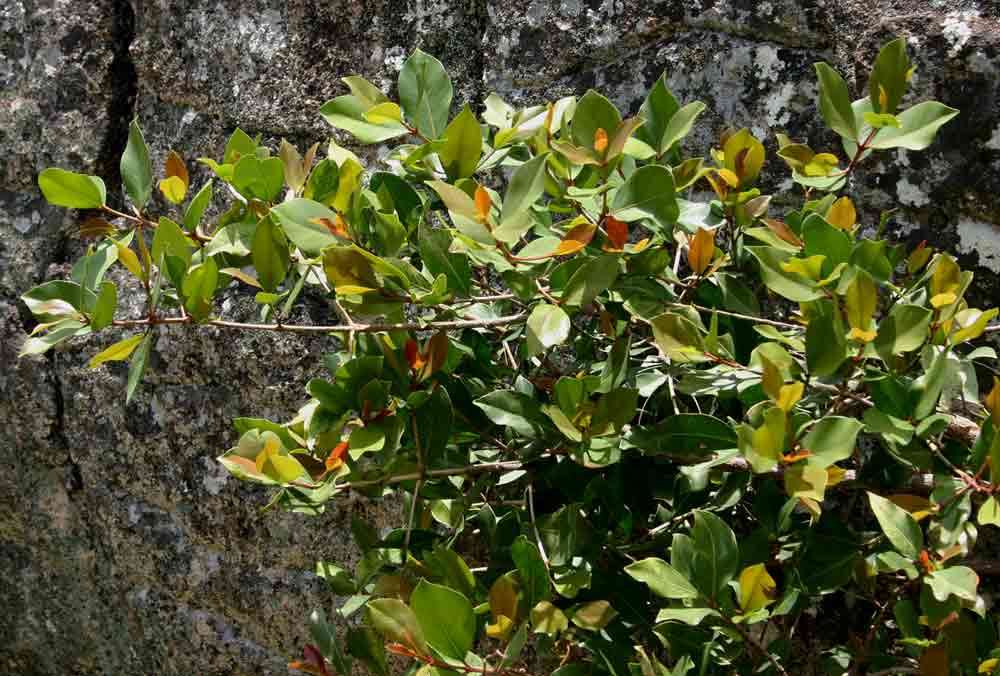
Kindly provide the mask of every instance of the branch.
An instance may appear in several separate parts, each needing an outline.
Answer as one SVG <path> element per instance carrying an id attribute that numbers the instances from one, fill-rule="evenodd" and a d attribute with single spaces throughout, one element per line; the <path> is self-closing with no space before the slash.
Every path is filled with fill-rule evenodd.
<path id="1" fill-rule="evenodd" d="M 126 328 L 132 328 L 155 325 L 195 324 L 227 329 L 244 330 L 257 330 L 296 333 L 370 332 L 379 332 L 401 330 L 454 330 L 470 328 L 483 328 L 516 324 L 526 320 L 527 313 L 518 314 L 479 320 L 456 320 L 432 322 L 408 322 L 392 324 L 376 323 L 363 323 L 328 325 L 309 325 L 244 323 L 217 319 L 199 323 L 190 317 L 159 317 L 130 320 L 114 320 L 111 325 Z"/>

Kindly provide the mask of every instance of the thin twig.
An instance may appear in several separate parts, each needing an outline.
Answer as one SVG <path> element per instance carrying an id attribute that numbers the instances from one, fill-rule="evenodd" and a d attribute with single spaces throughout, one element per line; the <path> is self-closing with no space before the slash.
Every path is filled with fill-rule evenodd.
<path id="1" fill-rule="evenodd" d="M 307 325 L 248 323 L 215 319 L 200 323 L 200 325 L 229 329 L 308 333 L 326 333 L 355 331 L 360 333 L 402 330 L 453 330 L 471 328 L 483 328 L 515 324 L 526 320 L 527 313 L 518 314 L 479 320 L 456 320 L 432 322 L 407 322 L 391 324 L 376 323 L 368 324 L 364 323 L 332 325 Z M 156 317 L 152 318 L 127 320 L 115 320 L 112 324 L 119 327 L 131 328 L 154 325 L 197 324 L 191 317 Z"/>

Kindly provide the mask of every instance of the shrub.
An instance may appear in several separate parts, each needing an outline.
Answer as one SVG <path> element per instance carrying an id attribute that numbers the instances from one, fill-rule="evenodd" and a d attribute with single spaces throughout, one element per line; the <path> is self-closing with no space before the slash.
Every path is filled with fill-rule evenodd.
<path id="1" fill-rule="evenodd" d="M 103 213 L 84 219 L 80 235 L 95 240 L 68 279 L 43 283 L 22 297 L 40 323 L 23 347 L 26 355 L 101 330 L 129 334 L 92 357 L 91 366 L 128 359 L 127 399 L 142 379 L 157 325 L 336 334 L 342 349 L 324 358 L 329 375 L 306 383 L 309 398 L 292 420 L 236 419 L 237 443 L 218 459 L 234 476 L 269 488 L 271 505 L 313 515 L 345 493 L 404 498 L 401 525 L 384 534 L 357 520 L 351 530 L 363 556 L 352 571 L 322 560 L 316 570 L 340 598 L 341 637 L 319 610 L 309 618 L 313 640 L 294 667 L 317 674 L 348 674 L 355 660 L 373 673 L 388 673 L 387 653 L 403 657 L 415 674 L 706 674 L 802 672 L 804 659 L 830 672 L 997 673 L 997 627 L 980 593 L 974 553 L 978 528 L 1000 526 L 1000 380 L 982 400 L 977 373 L 995 369 L 995 351 L 969 344 L 990 330 L 997 311 L 971 308 L 963 297 L 973 276 L 948 255 L 923 245 L 910 252 L 882 237 L 890 212 L 866 225 L 847 193 L 853 170 L 881 149 L 922 150 L 958 111 L 931 100 L 899 110 L 913 69 L 901 39 L 880 50 L 864 97 L 852 102 L 846 82 L 828 64 L 816 63 L 821 117 L 839 139 L 843 154 L 778 136 L 778 153 L 795 183 L 780 219 L 757 184 L 767 152 L 747 128 L 725 133 L 709 159 L 684 157 L 683 142 L 705 105 L 678 102 L 660 78 L 631 119 L 596 91 L 518 110 L 491 94 L 480 117 L 467 105 L 449 122 L 453 86 L 439 61 L 416 50 L 400 71 L 397 103 L 360 77 L 343 78 L 351 92 L 323 105 L 324 119 L 364 144 L 400 139 L 386 157 L 390 170 L 367 174 L 356 155 L 332 142 L 322 160 L 283 141 L 276 153 L 237 128 L 220 160 L 200 159 L 216 176 L 192 195 L 185 161 L 172 152 L 157 184 L 140 128 L 133 122 L 120 168 L 131 212 L 111 208 L 102 179 L 53 168 L 40 173 L 39 186 L 51 204 Z M 104 275 L 117 260 L 141 283 L 147 305 L 140 317 L 116 318 L 117 288 Z M 230 286 L 255 289 L 260 323 L 221 320 L 213 301 Z M 333 325 L 300 325 L 288 318 L 303 296 L 323 297 L 340 319 Z M 797 647 L 796 626 L 821 609 L 833 615 L 810 648 Z M 220 182 L 232 203 L 210 226 L 205 217 Z M 711 188 L 715 199 L 694 202 L 693 190 Z M 164 215 L 152 216 L 154 188 Z"/>

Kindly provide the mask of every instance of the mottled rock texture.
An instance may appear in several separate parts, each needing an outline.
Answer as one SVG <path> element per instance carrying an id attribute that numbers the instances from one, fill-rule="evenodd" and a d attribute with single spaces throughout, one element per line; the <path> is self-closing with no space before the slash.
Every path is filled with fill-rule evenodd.
<path id="1" fill-rule="evenodd" d="M 632 112 L 662 71 L 681 100 L 703 99 L 710 109 L 685 147 L 703 153 L 726 125 L 749 126 L 773 148 L 777 130 L 824 148 L 835 148 L 833 135 L 817 125 L 813 61 L 834 63 L 861 93 L 874 50 L 891 36 L 907 35 L 918 69 L 910 99 L 934 98 L 963 110 L 928 152 L 884 154 L 855 177 L 852 192 L 868 209 L 868 223 L 880 209 L 901 205 L 893 226 L 901 239 L 930 242 L 960 253 L 963 265 L 978 266 L 976 293 L 996 299 L 1000 254 L 1000 14 L 993 0 L 512 0 L 500 4 L 478 0 L 131 0 L 8 0 L 0 6 L 0 454 L 0 674 L 278 674 L 303 638 L 307 609 L 327 600 L 310 570 L 317 557 L 351 561 L 346 525 L 355 513 L 382 525 L 395 506 L 353 502 L 316 519 L 261 511 L 263 494 L 226 478 L 211 458 L 233 441 L 229 420 L 236 415 L 286 416 L 294 411 L 329 339 L 164 330 L 158 335 L 146 383 L 128 408 L 124 404 L 124 367 L 85 368 L 99 342 L 90 338 L 44 358 L 15 359 L 30 322 L 17 296 L 40 280 L 62 275 L 81 245 L 70 236 L 80 215 L 47 208 L 34 185 L 37 172 L 51 165 L 101 174 L 114 187 L 127 121 L 138 113 L 159 165 L 170 148 L 189 158 L 218 154 L 235 125 L 273 142 L 284 136 L 302 145 L 331 135 L 315 111 L 322 101 L 342 92 L 338 77 L 359 72 L 391 93 L 402 59 L 416 45 L 442 59 L 454 77 L 458 101 L 480 102 L 490 90 L 521 104 L 597 87 Z M 237 296 L 225 302 L 229 316 L 251 316 L 253 302 Z M 768 185 L 781 187 L 785 170 L 772 159 Z M 328 311 L 316 306 L 303 311 L 319 321 Z"/>

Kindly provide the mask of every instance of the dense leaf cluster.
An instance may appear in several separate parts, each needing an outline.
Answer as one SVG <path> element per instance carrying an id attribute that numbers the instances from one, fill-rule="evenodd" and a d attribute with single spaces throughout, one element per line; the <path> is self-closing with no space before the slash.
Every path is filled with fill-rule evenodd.
<path id="1" fill-rule="evenodd" d="M 234 476 L 272 488 L 272 505 L 310 515 L 347 492 L 404 498 L 403 521 L 388 533 L 356 520 L 352 532 L 362 555 L 352 570 L 321 560 L 316 569 L 338 598 L 335 614 L 350 621 L 339 637 L 321 611 L 311 615 L 312 637 L 296 669 L 346 676 L 357 662 L 372 673 L 388 673 L 394 653 L 417 674 L 788 674 L 819 666 L 827 673 L 998 673 L 998 627 L 980 592 L 975 553 L 978 529 L 1000 527 L 1000 384 L 976 379 L 997 364 L 995 351 L 970 342 L 994 330 L 997 311 L 972 308 L 964 298 L 972 277 L 950 255 L 922 246 L 909 253 L 881 236 L 890 214 L 863 224 L 849 195 L 852 171 L 879 149 L 923 150 L 957 111 L 930 100 L 899 110 L 913 69 L 901 39 L 879 52 L 865 97 L 852 101 L 847 83 L 828 64 L 817 64 L 820 113 L 841 147 L 819 151 L 779 135 L 777 152 L 798 187 L 781 199 L 792 207 L 779 218 L 758 186 L 766 147 L 746 129 L 727 132 L 707 157 L 686 158 L 682 144 L 705 105 L 678 102 L 660 78 L 631 119 L 596 91 L 518 110 L 491 94 L 479 116 L 467 105 L 452 120 L 452 83 L 438 60 L 417 50 L 401 68 L 396 102 L 361 77 L 343 78 L 350 91 L 322 106 L 324 119 L 364 144 L 396 139 L 383 170 L 367 174 L 357 156 L 331 141 L 323 158 L 283 142 L 276 153 L 238 129 L 219 160 L 201 158 L 215 177 L 193 193 L 184 159 L 172 153 L 157 184 L 139 125 L 133 122 L 120 169 L 132 212 L 111 208 L 102 179 L 53 168 L 41 172 L 38 185 L 51 204 L 104 212 L 82 222 L 81 235 L 96 240 L 65 280 L 46 282 L 22 297 L 39 323 L 23 352 L 36 355 L 69 338 L 113 328 L 130 334 L 94 356 L 90 365 L 129 360 L 128 398 L 141 379 L 158 325 L 337 334 L 342 348 L 324 359 L 329 375 L 307 382 L 308 399 L 292 420 L 236 419 L 236 444 L 218 459 Z M 148 303 L 142 317 L 116 318 L 118 287 L 104 276 L 117 261 L 143 285 Z M 260 323 L 221 320 L 214 304 L 230 286 L 255 289 Z M 327 298 L 340 323 L 307 327 L 287 320 L 305 290 Z M 842 613 L 810 640 L 810 656 L 796 642 L 822 606 Z M 232 197 L 228 210 L 206 220 L 215 191 Z M 150 213 L 155 187 L 169 208 L 157 219 Z"/>

